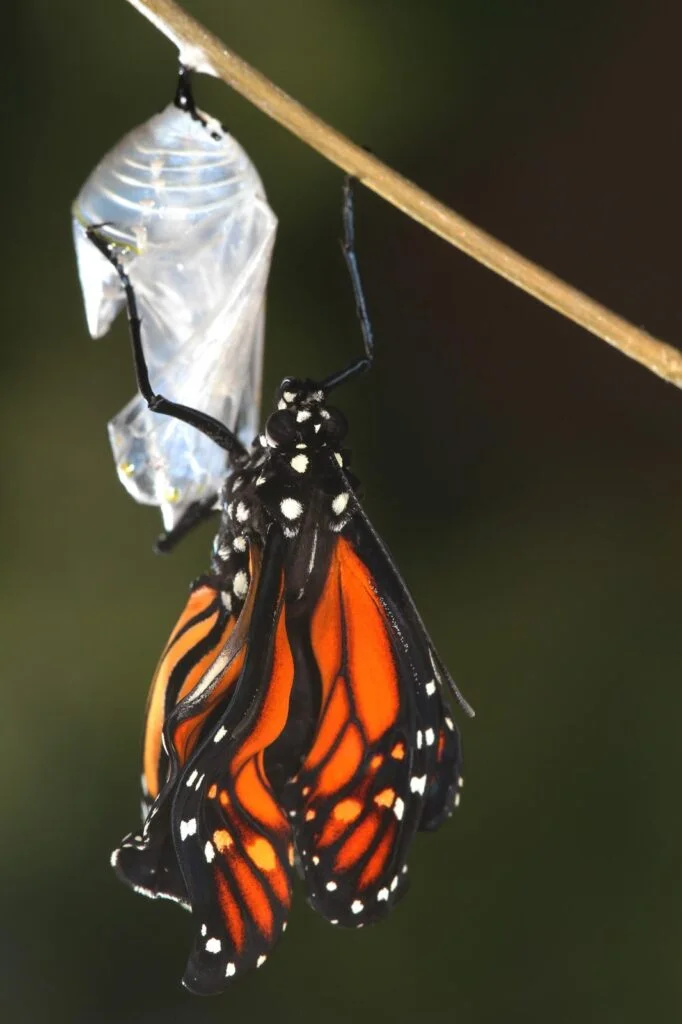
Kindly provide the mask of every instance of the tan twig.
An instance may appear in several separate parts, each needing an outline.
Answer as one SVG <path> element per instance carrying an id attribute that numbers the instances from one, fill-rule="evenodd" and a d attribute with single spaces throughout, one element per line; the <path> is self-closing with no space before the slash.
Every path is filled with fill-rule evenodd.
<path id="1" fill-rule="evenodd" d="M 128 0 L 177 46 L 182 62 L 202 72 L 219 77 L 257 107 L 322 155 L 424 226 L 530 294 L 640 363 L 665 380 L 682 388 L 682 353 L 641 330 L 513 250 L 451 210 L 325 123 L 236 55 L 172 0 Z"/>

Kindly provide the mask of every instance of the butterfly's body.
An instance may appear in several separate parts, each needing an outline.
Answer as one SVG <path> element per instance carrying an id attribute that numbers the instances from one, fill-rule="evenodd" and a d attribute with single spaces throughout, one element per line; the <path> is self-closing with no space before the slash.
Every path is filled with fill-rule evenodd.
<path id="1" fill-rule="evenodd" d="M 197 581 L 154 676 L 148 707 L 143 776 L 148 813 L 141 833 L 128 835 L 111 859 L 120 877 L 139 892 L 178 901 L 192 909 L 196 934 L 184 981 L 193 992 L 217 992 L 244 969 L 261 965 L 286 925 L 295 872 L 302 876 L 309 903 L 332 923 L 356 928 L 384 917 L 407 889 L 407 857 L 416 831 L 436 829 L 460 801 L 461 759 L 459 735 L 447 709 L 447 692 L 470 712 L 440 660 L 398 570 L 361 507 L 344 442 L 346 419 L 327 402 L 333 387 L 371 364 L 372 342 L 353 255 L 350 186 L 346 188 L 346 251 L 365 339 L 366 356 L 321 383 L 286 378 L 278 391 L 276 408 L 249 452 L 219 422 L 154 394 L 147 375 L 133 290 L 107 244 L 91 231 L 92 240 L 116 265 L 128 297 L 135 362 L 140 389 L 152 408 L 192 423 L 228 450 L 233 470 L 220 497 L 220 522 L 209 573 Z M 164 543 L 171 545 L 187 528 L 182 525 Z"/>

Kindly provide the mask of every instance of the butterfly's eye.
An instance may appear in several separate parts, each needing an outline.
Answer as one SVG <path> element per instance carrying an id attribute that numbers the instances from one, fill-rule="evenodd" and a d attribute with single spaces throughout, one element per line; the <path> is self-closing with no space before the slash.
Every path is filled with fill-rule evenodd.
<path id="1" fill-rule="evenodd" d="M 266 438 L 269 444 L 274 447 L 285 446 L 293 442 L 297 435 L 297 428 L 294 414 L 287 410 L 275 411 L 268 419 L 265 428 Z"/>
<path id="2" fill-rule="evenodd" d="M 348 424 L 345 416 L 341 411 L 332 407 L 325 410 L 327 414 L 326 417 L 323 411 L 323 427 L 326 434 L 330 440 L 337 441 L 345 437 L 348 429 Z"/>

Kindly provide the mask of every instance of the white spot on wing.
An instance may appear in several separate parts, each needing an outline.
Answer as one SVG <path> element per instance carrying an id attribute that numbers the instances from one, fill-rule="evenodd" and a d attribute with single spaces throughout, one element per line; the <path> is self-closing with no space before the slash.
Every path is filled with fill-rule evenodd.
<path id="1" fill-rule="evenodd" d="M 193 770 L 186 783 L 187 787 L 190 788 L 192 787 L 198 776 L 198 770 Z"/>
<path id="2" fill-rule="evenodd" d="M 205 846 L 204 850 L 205 858 L 207 863 L 211 863 L 215 856 L 215 849 L 210 841 L 208 841 Z"/>
<path id="3" fill-rule="evenodd" d="M 334 453 L 336 461 L 339 465 L 339 466 L 343 467 L 344 464 L 342 455 L 338 452 Z"/>
<path id="4" fill-rule="evenodd" d="M 266 955 L 261 954 L 258 958 L 256 962 L 256 967 L 260 967 L 265 963 L 266 959 Z"/>
<path id="5" fill-rule="evenodd" d="M 214 738 L 214 742 L 219 742 L 227 735 L 227 731 L 224 726 L 220 726 L 220 727 L 216 732 Z"/>
<path id="6" fill-rule="evenodd" d="M 201 927 L 201 933 L 202 937 L 205 937 L 207 933 L 207 926 L 204 922 Z"/>
<path id="7" fill-rule="evenodd" d="M 300 410 L 297 414 L 296 421 L 300 423 L 310 419 L 311 415 L 310 411 L 306 410 Z"/>
<path id="8" fill-rule="evenodd" d="M 207 952 L 214 954 L 218 954 L 221 950 L 222 946 L 220 939 L 211 937 L 207 940 L 205 944 L 205 948 Z"/>
<path id="9" fill-rule="evenodd" d="M 332 510 L 337 515 L 341 515 L 345 510 L 348 504 L 349 498 L 348 492 L 342 492 L 332 500 Z"/>
<path id="10" fill-rule="evenodd" d="M 425 775 L 420 777 L 412 776 L 410 780 L 410 790 L 414 793 L 424 794 L 427 780 L 427 776 Z"/>
<path id="11" fill-rule="evenodd" d="M 435 741 L 435 733 L 432 728 L 428 728 L 425 733 L 425 737 L 427 746 L 433 745 Z"/>
<path id="12" fill-rule="evenodd" d="M 430 681 L 426 683 L 426 694 L 431 697 L 436 691 L 436 685 L 434 681 Z"/>
<path id="13" fill-rule="evenodd" d="M 235 963 L 231 962 L 227 964 L 225 973 L 226 977 L 231 977 L 235 975 L 236 971 Z"/>
<path id="14" fill-rule="evenodd" d="M 403 800 L 398 796 L 395 801 L 393 806 L 393 810 L 395 815 L 398 820 L 402 820 L 405 805 Z"/>
<path id="15" fill-rule="evenodd" d="M 396 890 L 398 886 L 399 880 L 398 876 L 396 875 L 393 879 L 390 885 L 390 889 L 391 891 L 395 891 Z"/>
<path id="16" fill-rule="evenodd" d="M 352 913 L 357 915 L 364 909 L 364 905 L 361 901 L 356 899 L 351 905 L 350 909 Z"/>
<path id="17" fill-rule="evenodd" d="M 389 897 L 389 890 L 386 886 L 377 892 L 377 901 L 387 901 Z"/>
<path id="18" fill-rule="evenodd" d="M 280 509 L 285 518 L 290 520 L 294 520 L 300 517 L 303 511 L 303 507 L 300 502 L 293 498 L 290 497 L 283 499 L 280 505 Z"/>
<path id="19" fill-rule="evenodd" d="M 331 881 L 326 884 L 326 889 L 331 892 L 335 891 L 338 887 L 336 882 L 332 881 Z"/>

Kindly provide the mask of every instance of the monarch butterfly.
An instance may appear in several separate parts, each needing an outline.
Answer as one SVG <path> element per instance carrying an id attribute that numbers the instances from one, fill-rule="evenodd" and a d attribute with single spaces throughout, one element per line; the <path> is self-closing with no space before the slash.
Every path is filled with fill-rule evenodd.
<path id="1" fill-rule="evenodd" d="M 73 205 L 75 244 L 88 325 L 93 337 L 104 335 L 126 300 L 115 270 L 87 241 L 86 224 L 106 221 L 109 240 L 125 245 L 124 261 L 135 287 L 145 326 L 145 347 L 153 378 L 166 394 L 198 406 L 227 424 L 247 444 L 257 431 L 263 350 L 265 293 L 277 221 L 268 204 L 259 175 L 243 148 L 212 118 L 198 111 L 192 94 L 189 70 L 181 68 L 175 101 L 124 137 L 101 161 L 81 189 Z M 216 493 L 227 472 L 225 452 L 187 424 L 152 413 L 138 394 L 108 425 L 118 476 L 136 501 L 160 506 L 166 530 L 173 527 L 189 507 Z"/>
<path id="2" fill-rule="evenodd" d="M 448 694 L 473 715 L 439 657 L 396 566 L 361 507 L 344 440 L 347 425 L 343 414 L 327 402 L 335 387 L 372 366 L 374 345 L 355 257 L 351 182 L 345 181 L 343 206 L 344 250 L 364 338 L 365 355 L 321 382 L 285 378 L 277 393 L 277 407 L 248 452 L 223 424 L 155 393 L 149 382 L 133 288 L 110 243 L 92 228 L 88 236 L 115 267 L 126 292 L 138 385 L 149 407 L 193 425 L 226 449 L 234 469 L 220 494 L 221 516 L 209 574 L 197 580 L 157 668 L 149 696 L 144 752 L 145 821 L 141 832 L 127 836 L 111 857 L 118 876 L 139 892 L 180 902 L 193 912 L 195 936 L 183 982 L 193 993 L 216 993 L 247 968 L 260 967 L 286 926 L 295 872 L 302 877 L 310 904 L 333 924 L 357 927 L 383 919 L 407 889 L 407 855 L 416 831 L 436 829 L 460 802 L 461 742 L 448 707 Z"/>

